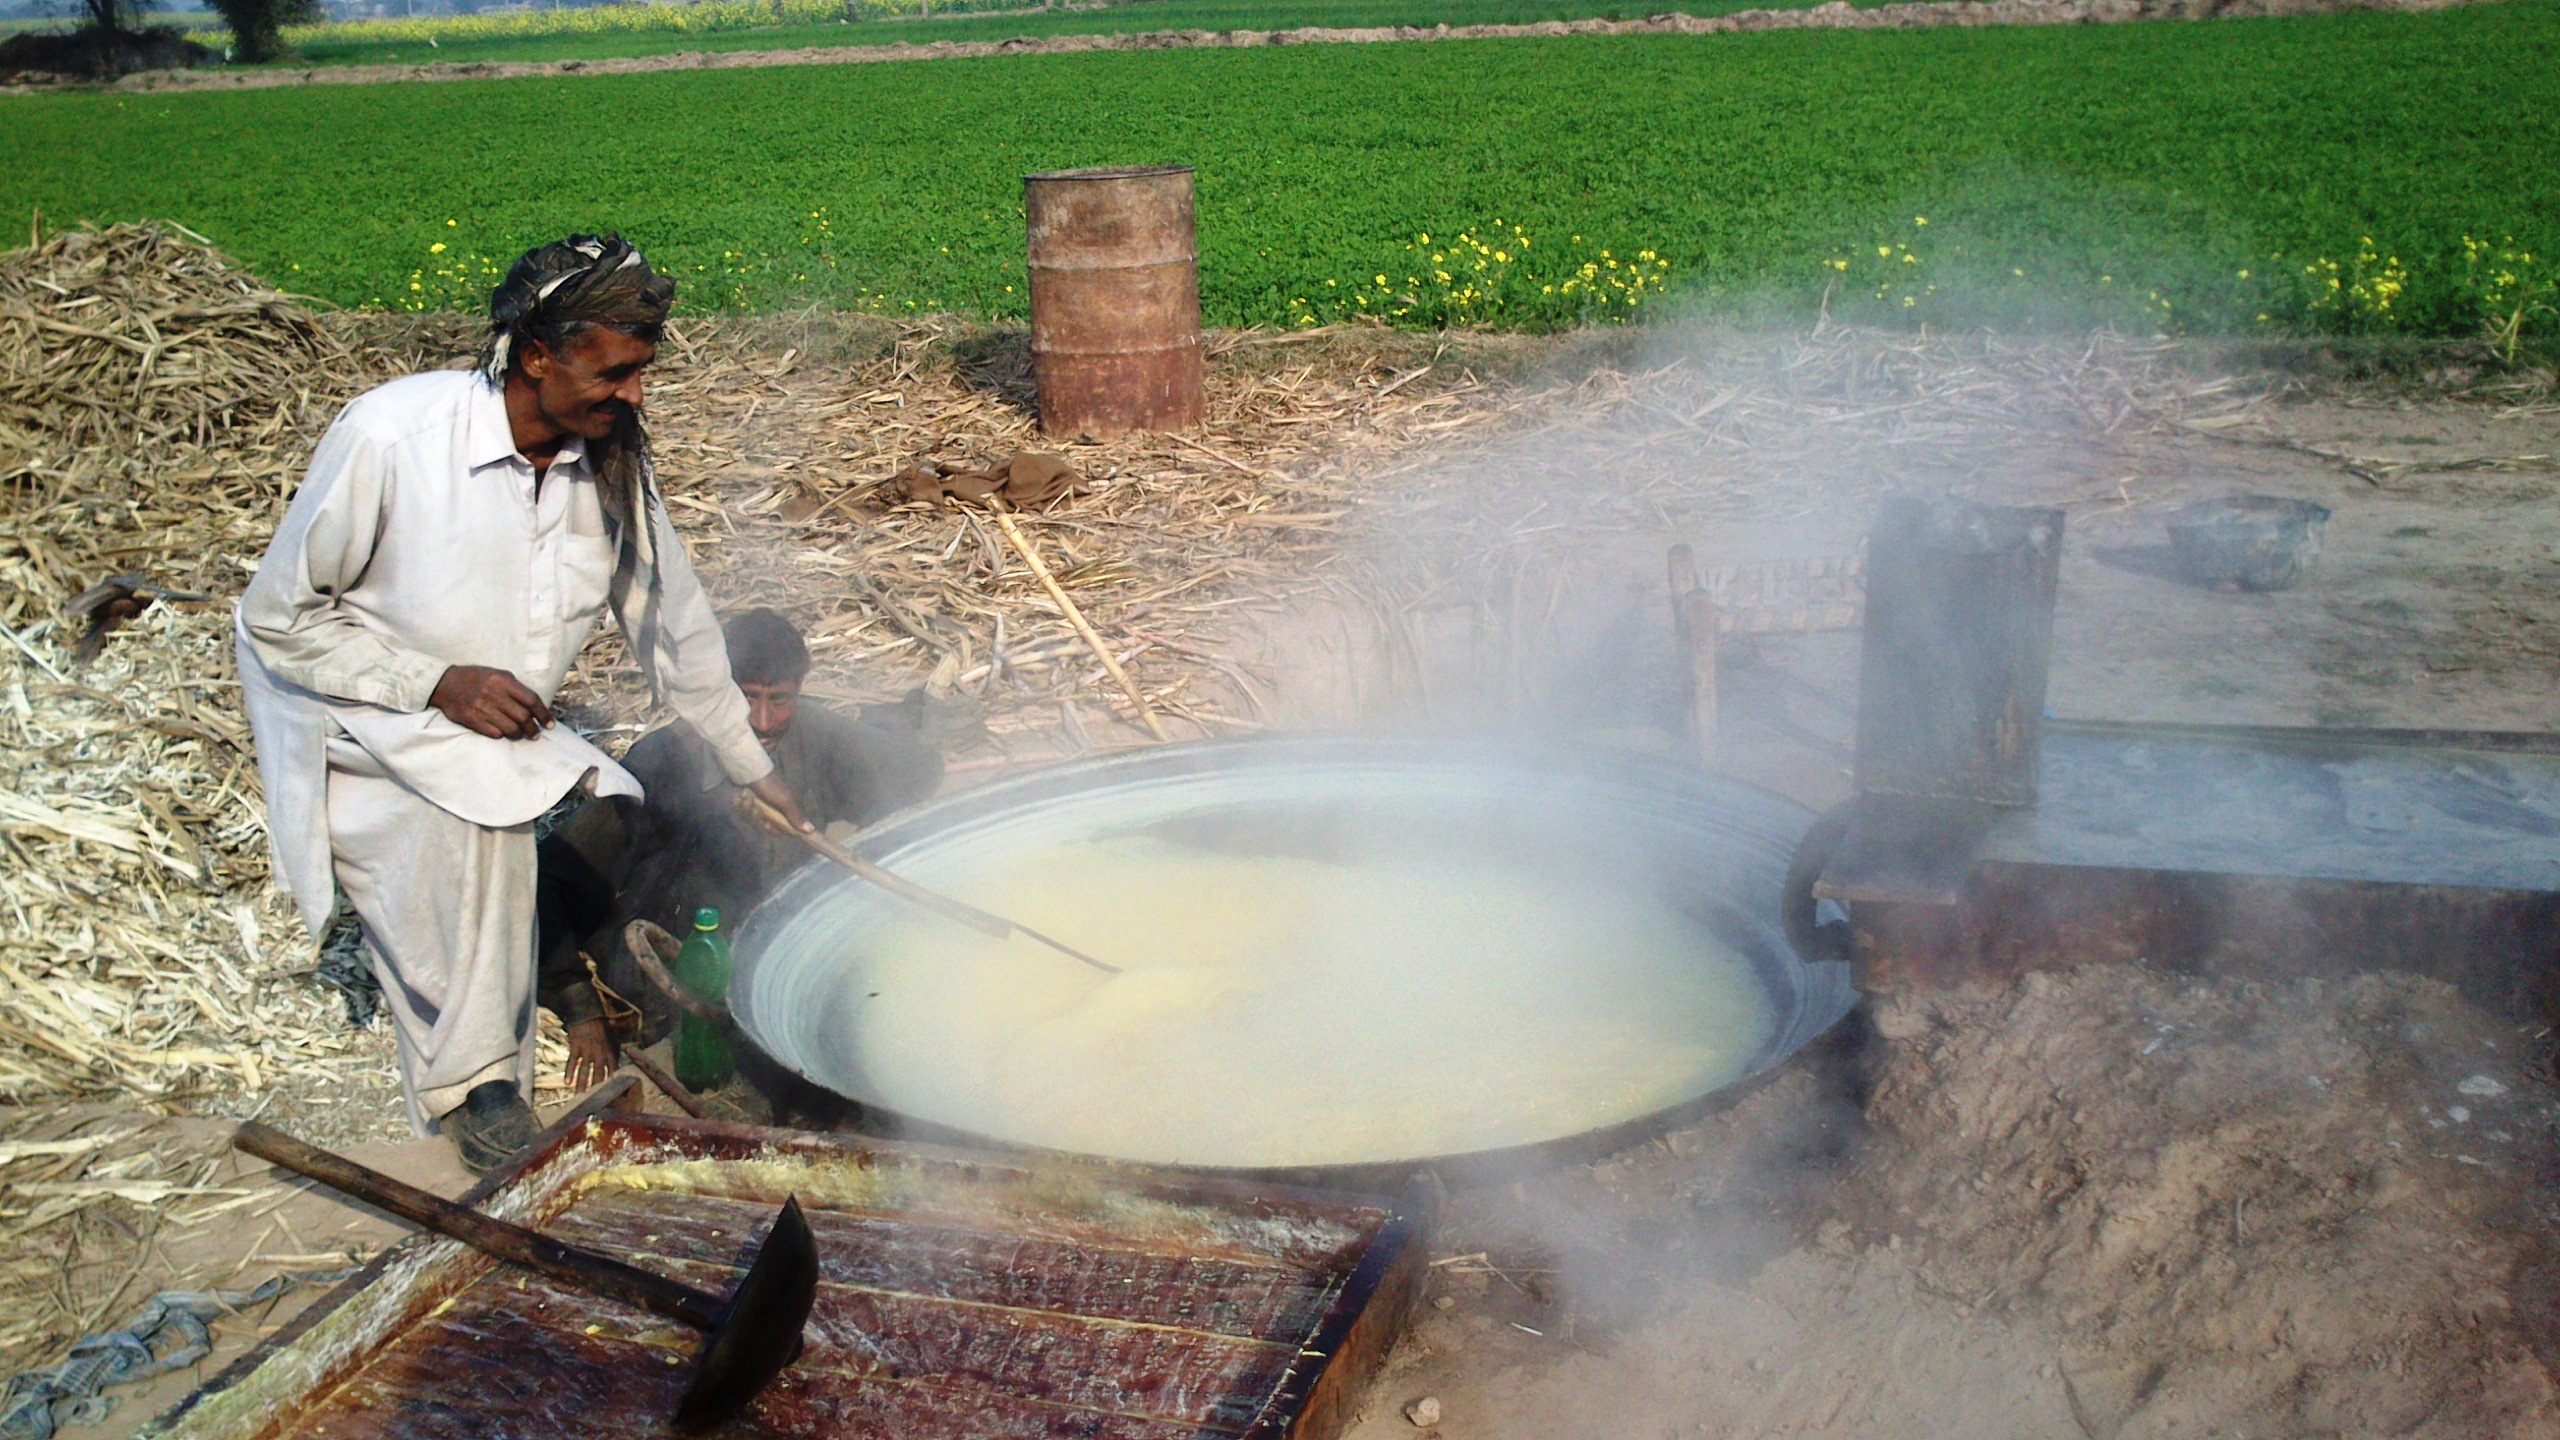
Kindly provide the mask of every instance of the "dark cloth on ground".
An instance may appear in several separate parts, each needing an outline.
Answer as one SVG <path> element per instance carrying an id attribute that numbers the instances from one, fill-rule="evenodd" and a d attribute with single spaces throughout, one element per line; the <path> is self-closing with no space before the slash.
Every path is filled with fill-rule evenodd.
<path id="1" fill-rule="evenodd" d="M 1084 478 L 1060 456 L 1029 452 L 1021 452 L 977 470 L 956 462 L 914 463 L 898 472 L 894 482 L 908 501 L 932 503 L 947 495 L 970 503 L 985 503 L 992 494 L 1017 507 L 1036 507 L 1078 490 Z"/>
<path id="2" fill-rule="evenodd" d="M 644 1036 L 662 1032 L 668 1016 L 623 949 L 622 931 L 632 918 L 647 918 L 680 936 L 690 932 L 692 913 L 705 905 L 721 911 L 723 931 L 732 931 L 770 890 L 810 858 L 804 844 L 754 828 L 736 812 L 737 786 L 730 784 L 702 742 L 680 723 L 646 734 L 621 760 L 647 791 L 645 802 L 619 797 L 590 801 L 538 845 L 539 998 L 566 1025 L 604 1014 L 580 951 L 593 957 L 608 988 L 645 1011 Z M 860 827 L 933 794 L 944 772 L 940 755 L 911 734 L 886 725 L 860 722 L 805 700 L 768 754 L 808 820 L 822 827 L 841 822 Z"/>

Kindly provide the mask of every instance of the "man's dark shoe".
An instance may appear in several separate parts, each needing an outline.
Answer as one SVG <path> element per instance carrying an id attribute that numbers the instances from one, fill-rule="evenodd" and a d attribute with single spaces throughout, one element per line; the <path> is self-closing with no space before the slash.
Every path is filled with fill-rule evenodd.
<path id="1" fill-rule="evenodd" d="M 442 1118 L 439 1128 L 453 1139 L 462 1165 L 474 1175 L 483 1174 L 511 1160 L 531 1144 L 539 1130 L 534 1113 L 512 1081 L 495 1080 L 481 1084 L 467 1094 L 464 1104 Z"/>

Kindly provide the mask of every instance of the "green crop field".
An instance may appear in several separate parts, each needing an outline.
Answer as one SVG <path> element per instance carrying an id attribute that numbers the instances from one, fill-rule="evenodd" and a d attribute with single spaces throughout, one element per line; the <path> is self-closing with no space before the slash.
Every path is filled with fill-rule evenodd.
<path id="1" fill-rule="evenodd" d="M 2560 205 L 2560 0 L 2515 1 L 2436 13 L 2076 27 L 1562 39 L 1095 54 L 863 66 L 138 96 L 59 94 L 0 102 L 0 215 L 40 207 L 50 223 L 166 216 L 196 227 L 278 282 L 350 305 L 474 304 L 504 256 L 571 228 L 619 228 L 689 281 L 688 304 L 1023 312 L 1019 175 L 1066 165 L 1179 161 L 1198 165 L 1204 299 L 1212 323 L 1298 325 L 1368 312 L 1411 324 L 1548 325 L 1677 302 L 1723 309 L 1767 305 L 1970 323 L 2469 332 L 2490 321 L 2547 334 Z"/>
<path id="2" fill-rule="evenodd" d="M 936 0 L 929 15 L 917 15 L 921 0 L 854 0 L 860 9 L 895 8 L 897 19 L 845 24 L 841 0 L 781 0 L 782 24 L 768 0 L 710 0 L 678 5 L 612 4 L 586 8 L 325 25 L 287 32 L 294 53 L 278 66 L 586 59 L 707 51 L 1000 41 L 1011 38 L 1163 31 L 1506 24 L 1590 18 L 1627 19 L 1661 12 L 1661 0 L 1245 0 L 1127 0 L 1104 7 L 1028 12 L 1015 0 L 961 0 L 966 7 L 1005 13 L 945 15 L 962 6 Z M 1701 17 L 1751 9 L 1799 9 L 1819 0 L 1684 0 L 1673 8 Z"/>

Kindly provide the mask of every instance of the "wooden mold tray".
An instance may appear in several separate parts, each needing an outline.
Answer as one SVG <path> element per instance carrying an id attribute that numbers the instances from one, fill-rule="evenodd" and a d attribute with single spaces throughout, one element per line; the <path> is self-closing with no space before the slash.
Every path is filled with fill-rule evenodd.
<path id="1" fill-rule="evenodd" d="M 1015 1438 L 1333 1440 L 1410 1312 L 1422 1263 L 1422 1213 L 1379 1197 L 1217 1181 L 1124 1166 L 1060 1162 L 608 1112 L 593 1104 L 552 1131 L 532 1157 L 474 1192 L 486 1210 L 722 1294 L 734 1283 L 785 1195 L 797 1194 L 815 1230 L 823 1276 L 803 1358 L 722 1434 L 750 1437 Z M 660 1434 L 690 1376 L 696 1333 L 423 1236 L 394 1248 L 152 1427 L 169 1440 L 490 1440 L 494 1437 L 630 1437 Z"/>

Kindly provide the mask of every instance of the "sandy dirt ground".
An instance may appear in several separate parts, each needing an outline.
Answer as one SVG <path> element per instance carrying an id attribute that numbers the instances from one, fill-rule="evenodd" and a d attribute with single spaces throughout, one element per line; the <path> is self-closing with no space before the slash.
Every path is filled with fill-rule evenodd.
<path id="1" fill-rule="evenodd" d="M 2560 1115 L 2538 1060 L 2545 1039 L 2489 1020 L 2439 986 L 2392 976 L 2274 990 L 2113 966 L 2033 980 L 2015 993 L 1884 1008 L 1872 1053 L 1800 1067 L 1723 1114 L 1605 1163 L 1496 1191 L 1457 1191 L 1424 1321 L 1393 1361 L 1356 1436 L 2035 1437 L 2539 1436 L 2560 1433 L 2560 1398 L 2551 1381 L 2551 1168 Z M 1408 1418 L 1425 1398 L 1439 1404 L 1435 1425 Z"/>
<path id="2" fill-rule="evenodd" d="M 1512 24 L 1164 31 L 1012 38 L 990 41 L 902 42 L 784 49 L 696 52 L 581 60 L 323 66 L 302 69 L 152 70 L 124 77 L 103 87 L 118 92 L 261 89 L 302 86 L 612 75 L 688 70 L 861 64 L 1092 52 L 1640 34 L 1706 35 L 1806 29 L 1861 29 L 2129 23 L 2139 21 L 2301 15 L 2380 10 L 2417 11 L 2446 8 L 2478 0 L 1908 0 L 1860 8 L 1832 0 L 1796 10 L 1749 10 L 1706 18 L 1672 11 L 1635 19 L 1591 19 Z M 0 75 L 0 95 L 86 85 L 46 74 Z"/>
<path id="3" fill-rule="evenodd" d="M 1878 495 L 1901 488 L 2064 507 L 2070 516 L 2052 690 L 2056 713 L 2117 718 L 2546 729 L 2560 637 L 2560 401 L 2550 378 L 2450 370 L 2377 376 L 2355 358 L 2108 340 L 2027 344 L 1901 335 L 1654 334 L 1534 344 L 1385 336 L 1225 337 L 1210 428 L 1185 442 L 1067 449 L 1097 483 L 1038 530 L 1089 578 L 1079 593 L 1188 735 L 1361 722 L 1389 729 L 1508 728 L 1663 748 L 1670 664 L 1661 557 L 1679 539 L 1711 566 L 1853 553 Z M 1427 1307 L 1359 1422 L 1359 1436 L 2530 1436 L 2559 1434 L 2549 1038 L 2406 976 L 2276 988 L 2110 967 L 1927 1004 L 1900 1003 L 1707 1120 L 1594 1165 L 1448 1190 Z M 994 665 L 975 596 L 1016 608 L 997 649 L 1058 628 L 1020 573 L 968 517 L 896 505 L 881 487 L 901 456 L 998 453 L 1030 443 L 1018 335 L 914 331 L 857 341 L 742 327 L 703 332 L 675 369 L 727 379 L 668 392 L 655 411 L 679 512 L 722 602 L 784 603 L 820 634 L 818 689 L 846 704 L 888 705 L 917 687 L 967 721 L 945 732 L 958 783 L 1139 737 L 1082 661 Z M 380 1246 L 387 1224 L 272 1185 L 221 1156 L 225 1120 L 256 1111 L 459 1188 L 435 1146 L 397 1137 L 386 1085 L 357 1051 L 338 1081 L 174 1098 L 153 1109 L 104 1097 L 0 1111 L 0 1146 L 107 1138 L 86 1152 L 5 1161 L 0 1211 L 88 1198 L 6 1258 L 47 1271 L 57 1319 L 8 1358 L 33 1364 L 163 1285 L 241 1284 Z M 1826 632 L 1739 644 L 1729 656 L 1723 768 L 1816 805 L 1844 795 L 1856 637 Z M 2168 572 L 2162 518 L 2180 502 L 2239 490 L 2315 499 L 2336 512 L 2313 580 L 2275 595 L 2203 592 Z M 570 711 L 624 739 L 644 717 L 608 643 L 591 655 Z M 303 1299 L 225 1327 L 223 1360 Z M 118 1409 L 123 1432 L 202 1367 Z M 891 605 L 861 598 L 855 571 L 896 584 Z M 1217 573 L 1167 599 L 1165 569 Z"/>

